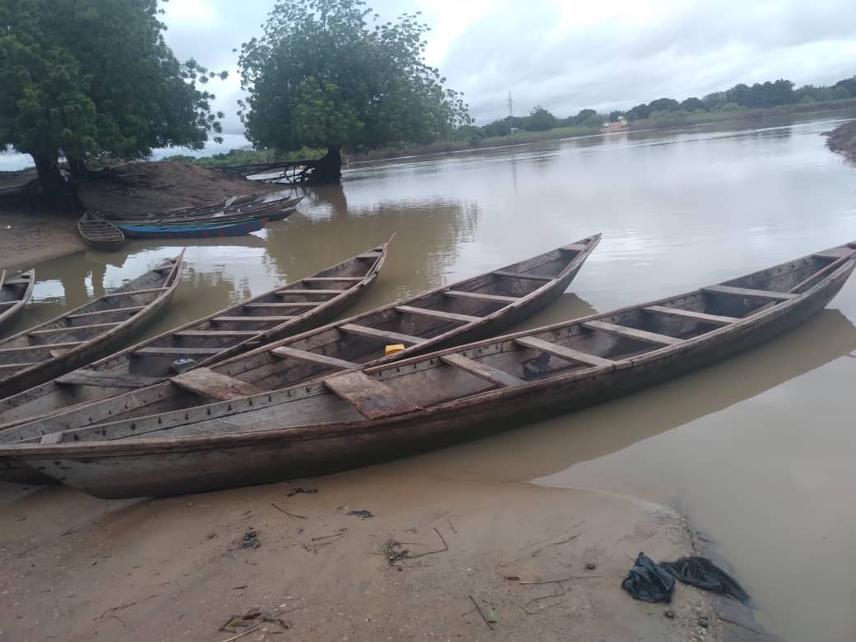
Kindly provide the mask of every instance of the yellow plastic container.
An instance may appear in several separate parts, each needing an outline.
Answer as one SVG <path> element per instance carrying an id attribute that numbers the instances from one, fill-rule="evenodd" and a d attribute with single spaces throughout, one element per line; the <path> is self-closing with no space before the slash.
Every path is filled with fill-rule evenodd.
<path id="1" fill-rule="evenodd" d="M 391 344 L 385 346 L 385 357 L 405 350 L 405 344 Z"/>

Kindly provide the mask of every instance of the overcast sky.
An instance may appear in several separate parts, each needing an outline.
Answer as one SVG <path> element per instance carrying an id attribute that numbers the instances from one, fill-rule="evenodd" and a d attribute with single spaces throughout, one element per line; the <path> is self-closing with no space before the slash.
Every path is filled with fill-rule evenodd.
<path id="1" fill-rule="evenodd" d="M 627 107 L 664 96 L 681 99 L 722 89 L 737 83 L 791 78 L 798 84 L 825 84 L 856 74 L 856 0 L 610 0 L 606 2 L 551 0 L 374 0 L 369 3 L 384 18 L 392 18 L 406 11 L 421 11 L 430 28 L 427 57 L 448 79 L 447 85 L 463 92 L 479 125 L 505 115 L 508 91 L 512 92 L 515 114 L 525 114 L 539 103 L 562 117 L 586 107 L 602 110 Z M 170 0 L 166 6 L 167 40 L 181 59 L 193 56 L 214 70 L 229 69 L 231 79 L 215 86 L 219 107 L 227 112 L 227 131 L 240 132 L 234 103 L 240 92 L 234 49 L 259 31 L 274 0 Z"/>

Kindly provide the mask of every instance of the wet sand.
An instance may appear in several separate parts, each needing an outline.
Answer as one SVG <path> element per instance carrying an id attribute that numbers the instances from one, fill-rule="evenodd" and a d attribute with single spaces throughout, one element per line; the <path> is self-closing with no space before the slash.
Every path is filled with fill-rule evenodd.
<path id="1" fill-rule="evenodd" d="M 39 214 L 18 214 L 5 211 L 0 213 L 0 269 L 29 269 L 38 263 L 83 251 L 87 248 L 76 230 L 77 220 L 60 216 Z"/>
<path id="2" fill-rule="evenodd" d="M 639 550 L 665 561 L 693 552 L 687 524 L 673 511 L 655 504 L 598 492 L 540 488 L 534 485 L 416 479 L 379 467 L 313 480 L 150 501 L 100 501 L 61 486 L 29 491 L 9 485 L 0 489 L 0 562 L 4 570 L 0 584 L 1 640 L 226 640 L 245 632 L 245 640 L 304 639 L 333 640 L 726 640 L 724 627 L 705 592 L 678 584 L 672 605 L 654 605 L 632 600 L 619 586 Z M 288 496 L 294 487 L 318 492 Z M 663 615 L 667 607 L 676 613 L 673 620 Z M 350 511 L 369 511 L 370 516 L 350 515 Z"/>

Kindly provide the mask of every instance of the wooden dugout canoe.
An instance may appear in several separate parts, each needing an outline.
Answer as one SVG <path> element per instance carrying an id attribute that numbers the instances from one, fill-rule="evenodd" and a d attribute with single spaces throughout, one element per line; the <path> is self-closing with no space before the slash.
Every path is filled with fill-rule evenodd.
<path id="1" fill-rule="evenodd" d="M 178 224 L 199 222 L 204 223 L 221 223 L 263 218 L 268 221 L 281 220 L 293 213 L 303 197 L 281 198 L 265 201 L 255 198 L 250 201 L 241 201 L 237 204 L 205 207 L 193 209 L 180 209 L 164 213 L 148 214 L 134 218 L 110 217 L 118 224 L 150 225 L 157 224 Z"/>
<path id="2" fill-rule="evenodd" d="M 184 253 L 177 257 L 166 261 L 106 295 L 36 326 L 0 341 L 0 397 L 5 397 L 30 388 L 90 362 L 114 349 L 127 339 L 130 334 L 167 304 L 179 282 Z"/>
<path id="3" fill-rule="evenodd" d="M 327 323 L 365 292 L 374 282 L 386 259 L 391 240 L 319 272 L 257 296 L 139 343 L 84 367 L 0 401 L 0 441 L 4 441 L 4 428 L 41 416 L 53 414 L 77 404 L 111 398 L 130 391 L 150 386 L 192 367 L 207 365 L 247 351 L 254 347 Z"/>
<path id="4" fill-rule="evenodd" d="M 711 363 L 754 346 L 810 318 L 835 296 L 856 266 L 856 242 L 831 249 L 694 292 L 389 364 L 335 375 L 318 382 L 195 408 L 49 434 L 39 443 L 0 447 L 0 462 L 14 458 L 65 483 L 99 497 L 111 498 L 176 494 L 267 482 L 322 473 L 435 447 L 511 427 L 520 421 L 608 399 Z"/>
<path id="5" fill-rule="evenodd" d="M 117 227 L 129 238 L 144 239 L 175 238 L 201 238 L 235 236 L 240 236 L 261 230 L 267 222 L 263 219 L 251 219 L 251 220 L 220 223 L 202 223 L 198 222 L 170 223 L 154 222 L 150 224 L 141 224 L 117 223 Z"/>
<path id="6" fill-rule="evenodd" d="M 520 321 L 562 294 L 599 241 L 597 235 L 507 267 L 450 285 L 285 339 L 280 340 L 204 368 L 198 368 L 156 384 L 106 400 L 87 403 L 39 421 L 20 423 L 34 406 L 26 404 L 29 392 L 17 396 L 21 409 L 13 412 L 19 425 L 0 430 L 0 442 L 16 442 L 75 425 L 88 425 L 119 418 L 146 415 L 167 410 L 198 407 L 213 401 L 230 397 L 236 389 L 247 395 L 255 391 L 272 390 L 314 379 L 362 364 L 376 364 L 490 335 L 510 323 Z M 408 347 L 404 351 L 384 356 L 384 345 L 401 341 Z M 7 420 L 14 415 L 8 411 L 3 419 Z"/>
<path id="7" fill-rule="evenodd" d="M 35 271 L 31 270 L 10 276 L 6 270 L 1 270 L 0 275 L 0 328 L 24 307 L 31 298 L 35 282 Z"/>
<path id="8" fill-rule="evenodd" d="M 90 247 L 101 250 L 110 251 L 117 250 L 125 241 L 125 236 L 123 232 L 113 224 L 90 213 L 85 213 L 78 222 L 78 230 L 80 234 Z"/>

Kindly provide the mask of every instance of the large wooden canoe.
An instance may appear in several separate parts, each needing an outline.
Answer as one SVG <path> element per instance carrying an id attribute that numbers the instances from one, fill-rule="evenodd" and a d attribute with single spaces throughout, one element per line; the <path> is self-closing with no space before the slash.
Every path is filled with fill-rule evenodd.
<path id="1" fill-rule="evenodd" d="M 384 243 L 310 276 L 262 294 L 129 347 L 120 352 L 13 396 L 0 400 L 0 442 L 5 427 L 64 410 L 76 404 L 105 399 L 154 384 L 193 367 L 204 366 L 247 351 L 263 344 L 319 326 L 330 321 L 365 292 L 375 280 L 385 260 L 390 240 Z"/>
<path id="2" fill-rule="evenodd" d="M 505 429 L 531 418 L 609 399 L 742 352 L 810 318 L 833 298 L 856 266 L 856 242 L 817 253 L 752 274 L 681 295 L 385 365 L 333 375 L 321 381 L 183 410 L 47 434 L 40 443 L 0 447 L 0 463 L 15 458 L 65 483 L 104 498 L 176 494 L 273 481 L 322 473 L 422 450 Z"/>
<path id="3" fill-rule="evenodd" d="M 119 346 L 144 322 L 166 305 L 178 284 L 183 261 L 181 255 L 161 264 L 110 293 L 41 324 L 0 341 L 0 398 L 12 395 L 89 363 Z"/>
<path id="4" fill-rule="evenodd" d="M 0 275 L 0 328 L 24 307 L 31 297 L 35 283 L 35 271 L 31 270 L 12 275 L 5 270 L 1 270 Z"/>
<path id="5" fill-rule="evenodd" d="M 125 236 L 122 231 L 110 222 L 95 215 L 87 212 L 83 214 L 78 223 L 78 231 L 83 238 L 92 248 L 107 251 L 113 251 L 118 249 L 125 241 Z"/>
<path id="6" fill-rule="evenodd" d="M 204 238 L 238 236 L 244 235 L 261 230 L 267 222 L 263 219 L 249 219 L 251 220 L 220 223 L 197 222 L 171 223 L 155 222 L 148 224 L 117 222 L 116 226 L 129 238 Z"/>
<path id="7" fill-rule="evenodd" d="M 163 224 L 178 224 L 199 222 L 204 223 L 217 223 L 234 222 L 252 219 L 264 219 L 268 221 L 282 220 L 295 211 L 302 197 L 281 197 L 272 199 L 255 198 L 249 201 L 242 200 L 235 204 L 228 201 L 224 205 L 195 208 L 185 208 L 174 210 L 164 213 L 152 213 L 130 218 L 115 216 L 110 217 L 114 222 L 124 224 L 150 225 L 158 223 Z"/>
<path id="8" fill-rule="evenodd" d="M 312 380 L 345 369 L 356 368 L 363 364 L 378 364 L 418 353 L 491 335 L 499 329 L 524 318 L 562 294 L 599 241 L 598 235 L 510 266 L 457 283 L 272 343 L 220 362 L 114 398 L 84 404 L 75 411 L 63 411 L 55 422 L 50 418 L 0 430 L 0 442 L 22 440 L 54 429 L 67 429 L 76 420 L 91 424 L 116 418 L 145 415 L 166 410 L 198 407 L 224 397 L 221 382 L 230 390 L 249 392 L 275 389 Z M 20 420 L 30 408 L 29 391 L 12 401 L 24 410 L 10 408 L 4 415 L 3 422 Z M 314 282 L 313 294 L 329 298 L 339 292 L 339 284 L 321 279 Z M 386 356 L 384 346 L 397 343 L 405 345 L 405 350 Z"/>

